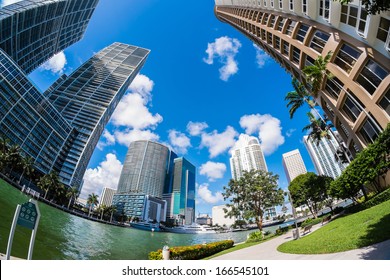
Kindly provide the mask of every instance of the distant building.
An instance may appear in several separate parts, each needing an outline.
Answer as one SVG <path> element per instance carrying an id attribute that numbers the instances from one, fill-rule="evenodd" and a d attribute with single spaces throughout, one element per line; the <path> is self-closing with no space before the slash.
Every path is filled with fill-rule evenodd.
<path id="1" fill-rule="evenodd" d="M 196 223 L 202 225 L 207 225 L 211 226 L 212 224 L 212 218 L 207 214 L 200 214 L 196 219 Z"/>
<path id="2" fill-rule="evenodd" d="M 112 205 L 113 197 L 116 192 L 116 190 L 115 189 L 104 187 L 102 193 L 100 197 L 100 205 L 110 206 Z"/>
<path id="3" fill-rule="evenodd" d="M 118 184 L 118 189 L 113 199 L 113 204 L 116 205 L 118 212 L 147 221 L 153 220 L 160 221 L 167 221 L 177 224 L 191 224 L 195 219 L 195 167 L 183 157 L 177 159 L 177 155 L 164 145 L 151 141 L 141 140 L 132 142 L 129 147 Z"/>
<path id="4" fill-rule="evenodd" d="M 232 155 L 230 159 L 230 165 L 232 178 L 235 180 L 239 179 L 242 175 L 244 171 L 256 170 L 260 170 L 267 171 L 267 166 L 265 160 L 264 155 L 261 149 L 260 143 L 256 137 L 241 134 L 236 144 L 232 150 Z"/>
<path id="5" fill-rule="evenodd" d="M 304 136 L 304 143 L 309 154 L 311 158 L 316 170 L 319 175 L 325 175 L 334 178 L 338 177 L 346 167 L 348 164 L 344 164 L 339 161 L 337 161 L 335 156 L 338 145 L 337 141 L 331 135 L 331 139 L 324 138 L 317 143 L 307 136 Z"/>
<path id="6" fill-rule="evenodd" d="M 282 155 L 283 159 L 282 161 L 285 173 L 289 184 L 291 183 L 291 181 L 299 175 L 307 173 L 307 171 L 304 163 L 300 153 L 298 149 L 291 151 Z"/>
<path id="7" fill-rule="evenodd" d="M 223 209 L 228 207 L 225 206 L 227 205 L 218 205 L 220 206 L 216 206 L 212 207 L 212 215 L 213 223 L 214 227 L 216 225 L 222 226 L 224 225 L 228 227 L 232 225 L 236 222 L 236 218 L 234 217 L 231 218 L 225 217 L 226 214 Z"/>

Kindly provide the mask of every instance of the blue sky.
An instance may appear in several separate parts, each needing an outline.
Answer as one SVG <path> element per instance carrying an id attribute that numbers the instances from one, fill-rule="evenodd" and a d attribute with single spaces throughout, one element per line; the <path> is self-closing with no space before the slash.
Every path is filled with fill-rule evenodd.
<path id="1" fill-rule="evenodd" d="M 290 75 L 248 39 L 229 25 L 222 23 L 214 16 L 214 0 L 190 1 L 168 0 L 125 0 L 119 1 L 101 0 L 93 16 L 84 38 L 58 55 L 29 76 L 41 90 L 45 89 L 62 73 L 69 74 L 95 53 L 114 42 L 123 42 L 152 50 L 148 60 L 114 114 L 91 160 L 85 176 L 85 186 L 81 192 L 84 197 L 93 192 L 100 194 L 103 186 L 116 187 L 129 142 L 138 139 L 151 139 L 169 145 L 180 155 L 185 157 L 197 167 L 197 213 L 211 213 L 212 206 L 225 203 L 221 199 L 222 188 L 230 180 L 229 151 L 242 132 L 260 137 L 269 171 L 280 175 L 279 186 L 286 190 L 287 182 L 281 162 L 283 153 L 299 148 L 309 172 L 315 170 L 302 141 L 303 135 L 301 128 L 307 124 L 306 110 L 302 109 L 290 121 L 284 95 L 292 89 Z"/>

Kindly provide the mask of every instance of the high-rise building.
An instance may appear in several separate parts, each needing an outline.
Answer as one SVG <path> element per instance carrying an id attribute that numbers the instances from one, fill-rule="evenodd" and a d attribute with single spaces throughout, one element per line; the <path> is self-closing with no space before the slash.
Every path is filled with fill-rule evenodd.
<path id="1" fill-rule="evenodd" d="M 11 144 L 19 145 L 23 156 L 30 156 L 34 161 L 35 170 L 42 173 L 57 171 L 63 184 L 80 188 L 87 165 L 100 136 L 120 100 L 146 60 L 150 50 L 119 43 L 115 43 L 96 54 L 69 76 L 62 75 L 43 95 L 25 75 L 38 67 L 52 56 L 82 38 L 98 0 L 26 0 L 0 8 L 0 122 L 1 134 L 10 140 Z"/>
<path id="2" fill-rule="evenodd" d="M 0 11 L 0 49 L 7 53 L 26 74 L 30 73 L 54 55 L 59 52 L 78 41 L 83 37 L 91 17 L 99 1 L 97 0 L 25 0 L 3 7 Z"/>
<path id="3" fill-rule="evenodd" d="M 123 211 L 126 215 L 140 218 L 146 220 L 154 219 L 158 216 L 161 221 L 165 221 L 166 216 L 171 222 L 181 224 L 189 224 L 195 221 L 195 168 L 189 161 L 182 157 L 178 159 L 176 154 L 167 147 L 159 143 L 145 140 L 139 140 L 131 143 L 128 150 L 119 181 L 117 193 L 114 197 L 113 204 L 116 205 L 119 212 Z M 145 213 L 152 210 L 160 215 L 151 215 Z M 154 208 L 148 208 L 150 204 Z"/>
<path id="4" fill-rule="evenodd" d="M 295 178 L 299 175 L 307 173 L 307 171 L 304 162 L 298 149 L 285 153 L 282 155 L 283 159 L 282 161 L 284 169 L 288 182 L 289 183 Z"/>
<path id="5" fill-rule="evenodd" d="M 236 218 L 234 217 L 228 218 L 230 217 L 226 217 L 225 218 L 226 214 L 224 210 L 226 207 L 227 209 L 226 205 L 220 205 L 212 207 L 212 217 L 213 225 L 225 226 L 229 227 L 235 223 L 236 222 Z"/>
<path id="6" fill-rule="evenodd" d="M 100 197 L 100 201 L 99 204 L 101 205 L 110 206 L 112 205 L 113 197 L 116 192 L 116 190 L 115 189 L 104 187 L 102 193 Z"/>
<path id="7" fill-rule="evenodd" d="M 232 150 L 232 155 L 230 159 L 230 165 L 232 178 L 235 180 L 239 179 L 242 175 L 244 171 L 256 170 L 260 170 L 267 171 L 267 168 L 264 156 L 259 142 L 257 138 L 252 136 L 241 134 L 236 144 Z"/>
<path id="8" fill-rule="evenodd" d="M 336 159 L 335 155 L 337 151 L 338 144 L 336 138 L 335 140 L 331 134 L 330 139 L 326 138 L 321 139 L 318 143 L 314 141 L 308 136 L 304 136 L 304 143 L 309 154 L 311 158 L 316 170 L 319 175 L 325 175 L 334 178 L 338 177 L 342 172 L 346 168 L 347 164 L 342 163 Z M 337 138 L 337 131 L 336 136 Z"/>
<path id="9" fill-rule="evenodd" d="M 218 19 L 231 25 L 241 32 L 271 56 L 283 67 L 300 81 L 305 81 L 301 70 L 308 65 L 312 65 L 315 59 L 320 56 L 324 57 L 331 51 L 331 59 L 326 68 L 335 78 L 325 80 L 321 86 L 317 101 L 340 133 L 350 151 L 354 155 L 368 144 L 372 143 L 390 121 L 390 15 L 389 11 L 380 13 L 376 15 L 368 15 L 364 5 L 358 0 L 352 0 L 348 5 L 343 5 L 338 1 L 322 0 L 316 1 L 298 0 L 290 1 L 282 0 L 276 1 L 270 0 L 258 1 L 236 0 L 215 0 L 215 13 Z"/>
<path id="10" fill-rule="evenodd" d="M 144 64 L 149 53 L 149 50 L 120 43 L 115 43 L 99 52 L 83 64 L 67 78 L 60 77 L 61 81 L 57 83 L 53 90 L 47 94 L 48 99 L 58 110 L 61 114 L 78 132 L 63 166 L 60 172 L 60 176 L 65 184 L 78 186 L 80 185 L 90 159 L 102 133 L 117 105 L 129 86 Z"/>

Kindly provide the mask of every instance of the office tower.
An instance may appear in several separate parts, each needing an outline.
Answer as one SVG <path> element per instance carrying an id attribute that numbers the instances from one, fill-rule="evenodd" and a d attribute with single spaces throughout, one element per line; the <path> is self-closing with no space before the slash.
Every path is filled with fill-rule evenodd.
<path id="1" fill-rule="evenodd" d="M 304 143 L 318 174 L 321 175 L 325 175 L 334 178 L 338 177 L 345 168 L 346 168 L 347 164 L 340 163 L 342 161 L 337 161 L 335 156 L 337 149 L 338 145 L 336 139 L 332 137 L 331 139 L 325 138 L 321 139 L 318 143 L 314 141 L 308 136 L 304 136 Z M 336 136 L 337 138 L 337 131 Z"/>
<path id="2" fill-rule="evenodd" d="M 298 149 L 291 151 L 282 155 L 283 159 L 282 161 L 284 169 L 288 182 L 289 183 L 295 178 L 299 175 L 307 173 L 307 171 L 304 163 L 300 153 Z"/>
<path id="3" fill-rule="evenodd" d="M 117 190 L 105 187 L 102 192 L 101 197 L 100 195 L 100 200 L 99 204 L 101 205 L 110 206 L 112 205 L 113 197 Z"/>
<path id="4" fill-rule="evenodd" d="M 230 159 L 230 165 L 232 177 L 234 180 L 238 180 L 242 175 L 243 171 L 260 170 L 267 171 L 267 168 L 264 156 L 262 152 L 261 147 L 257 138 L 252 136 L 241 134 L 236 144 L 232 150 L 232 155 Z"/>
<path id="5" fill-rule="evenodd" d="M 104 129 L 121 98 L 122 98 L 129 86 L 144 64 L 149 53 L 149 50 L 120 43 L 115 43 L 99 52 L 83 64 L 69 76 L 57 83 L 56 87 L 47 95 L 48 99 L 58 110 L 61 114 L 78 132 L 77 137 L 74 141 L 60 173 L 61 178 L 66 184 L 71 185 L 80 186 L 81 182 L 90 159 L 95 148 Z"/>
<path id="6" fill-rule="evenodd" d="M 227 208 L 226 205 L 220 205 L 212 207 L 212 219 L 213 225 L 225 226 L 229 227 L 235 223 L 236 222 L 236 218 L 234 217 L 228 218 L 230 217 L 225 217 L 226 215 L 224 208 Z"/>
<path id="7" fill-rule="evenodd" d="M 28 0 L 22 1 L 3 7 L 0 11 L 0 49 L 7 53 L 26 74 L 30 73 L 54 55 L 59 52 L 78 41 L 82 38 L 92 15 L 99 1 L 95 0 Z"/>
<path id="8" fill-rule="evenodd" d="M 119 181 L 116 195 L 114 195 L 113 204 L 117 206 L 118 212 L 123 211 L 126 215 L 136 217 L 142 218 L 146 204 L 147 196 L 158 198 L 161 200 L 169 172 L 170 166 L 169 166 L 171 154 L 170 150 L 165 146 L 155 142 L 144 140 L 132 142 L 128 149 Z"/>
<path id="9" fill-rule="evenodd" d="M 349 5 L 341 5 L 340 1 L 322 0 L 318 1 L 296 0 L 283 0 L 275 1 L 271 0 L 257 1 L 229 0 L 216 0 L 215 13 L 218 19 L 231 25 L 249 38 L 271 56 L 283 67 L 299 80 L 303 82 L 302 68 L 312 64 L 319 55 L 324 56 L 332 50 L 332 57 L 326 68 L 335 78 L 325 80 L 321 87 L 316 101 L 321 106 L 340 133 L 350 151 L 354 155 L 367 145 L 373 142 L 390 121 L 390 29 L 390 20 L 389 11 L 374 15 L 368 15 L 363 5 L 357 0 L 353 0 Z"/>
<path id="10" fill-rule="evenodd" d="M 172 196 L 172 201 L 170 202 L 173 207 L 173 212 L 168 212 L 167 215 L 176 219 L 179 224 L 192 224 L 195 220 L 195 166 L 190 163 L 189 161 L 182 157 L 174 159 L 174 174 Z"/>

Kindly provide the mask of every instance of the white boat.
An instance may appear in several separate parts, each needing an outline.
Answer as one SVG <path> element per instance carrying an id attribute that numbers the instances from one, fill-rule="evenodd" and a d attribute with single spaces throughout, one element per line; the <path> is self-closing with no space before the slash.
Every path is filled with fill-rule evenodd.
<path id="1" fill-rule="evenodd" d="M 216 233 L 216 231 L 210 227 L 206 225 L 202 225 L 196 224 L 195 223 L 190 225 L 185 225 L 173 227 L 169 227 L 163 226 L 161 224 L 161 228 L 165 231 L 174 233 L 193 234 L 215 233 Z"/>

